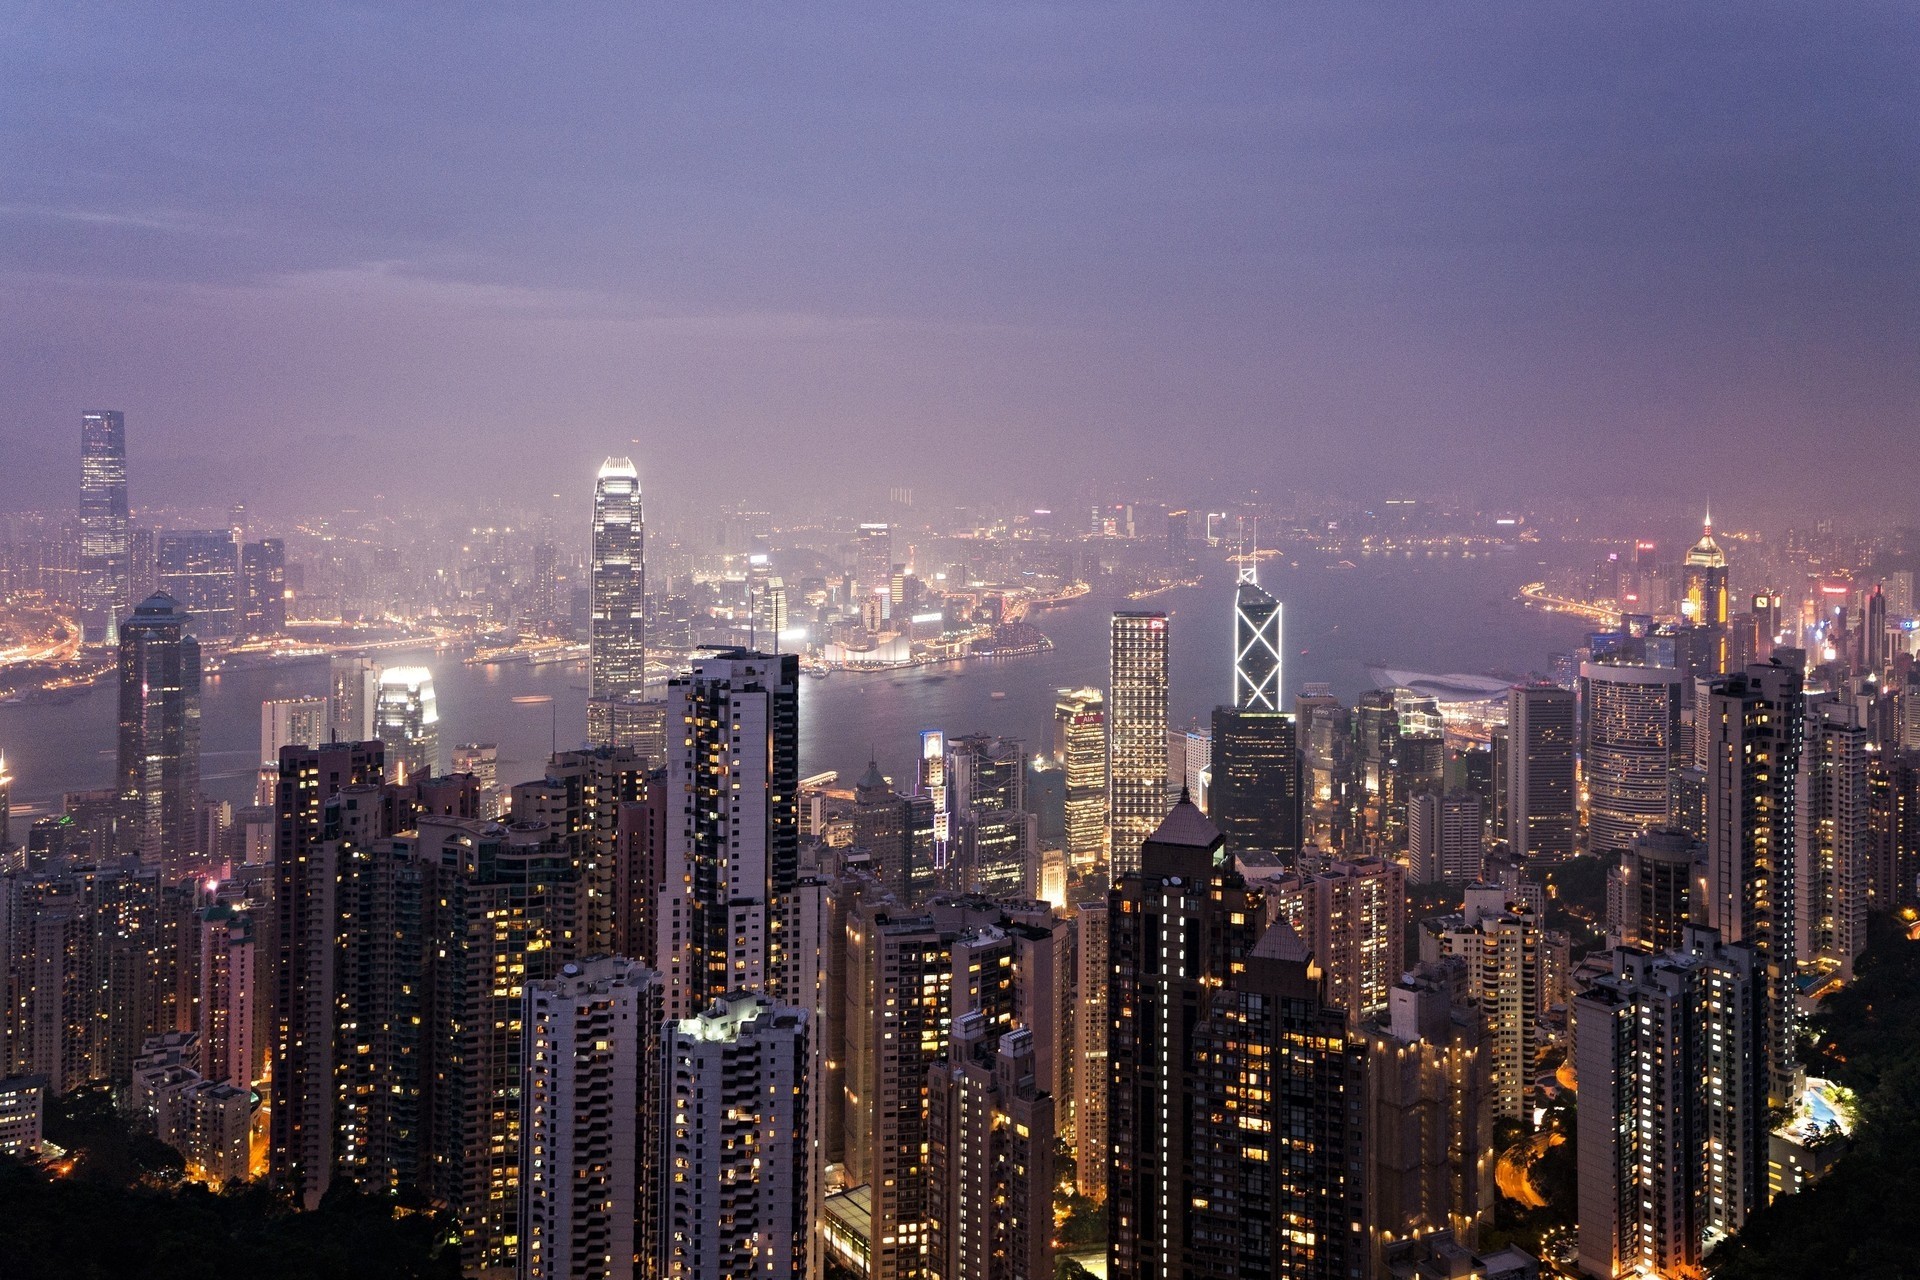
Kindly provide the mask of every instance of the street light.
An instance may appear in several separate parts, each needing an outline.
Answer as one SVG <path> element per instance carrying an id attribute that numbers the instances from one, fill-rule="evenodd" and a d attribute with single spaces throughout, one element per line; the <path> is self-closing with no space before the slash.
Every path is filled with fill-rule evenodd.
<path id="1" fill-rule="evenodd" d="M 513 704 L 528 705 L 548 704 L 550 709 L 550 759 L 557 754 L 557 701 L 552 695 L 518 695 L 511 698 Z"/>

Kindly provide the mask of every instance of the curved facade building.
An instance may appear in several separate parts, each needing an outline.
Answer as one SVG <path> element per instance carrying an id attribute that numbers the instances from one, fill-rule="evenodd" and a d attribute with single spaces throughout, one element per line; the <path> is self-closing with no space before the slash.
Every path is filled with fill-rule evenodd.
<path id="1" fill-rule="evenodd" d="M 1584 728 L 1582 738 L 1590 850 L 1597 853 L 1627 849 L 1639 836 L 1668 825 L 1672 803 L 1673 772 L 1676 765 L 1683 676 L 1669 667 L 1618 665 L 1590 662 L 1582 664 L 1580 680 Z"/>

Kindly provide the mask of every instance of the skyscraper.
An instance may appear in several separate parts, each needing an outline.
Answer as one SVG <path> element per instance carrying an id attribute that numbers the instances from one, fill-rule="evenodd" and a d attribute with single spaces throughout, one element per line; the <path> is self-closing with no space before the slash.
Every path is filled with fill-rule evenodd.
<path id="1" fill-rule="evenodd" d="M 1166 757 L 1169 685 L 1169 622 L 1166 614 L 1158 612 L 1118 612 L 1111 621 L 1109 731 L 1111 870 L 1115 879 L 1139 866 L 1140 845 L 1156 830 L 1167 811 Z"/>
<path id="2" fill-rule="evenodd" d="M 117 411 L 85 411 L 82 416 L 80 493 L 79 497 L 81 600 L 83 630 L 87 642 L 117 643 L 117 626 L 130 605 L 130 512 L 123 414 Z"/>
<path id="3" fill-rule="evenodd" d="M 856 588 L 863 598 L 885 589 L 890 589 L 893 560 L 893 531 L 889 524 L 882 522 L 871 522 L 860 524 L 856 536 Z"/>
<path id="4" fill-rule="evenodd" d="M 951 810 L 957 816 L 965 887 L 993 898 L 1035 897 L 1038 891 L 1037 864 L 1033 863 L 1030 816 L 1027 811 L 1025 753 L 1019 740 L 971 735 L 948 739 L 948 775 Z"/>
<path id="5" fill-rule="evenodd" d="M 1108 902 L 1103 899 L 1080 904 L 1075 922 L 1075 998 L 1072 1033 L 1075 1050 L 1073 1080 L 1075 1094 L 1072 1117 L 1077 1191 L 1091 1199 L 1104 1200 L 1107 1191 L 1109 1054 L 1107 1022 L 1109 981 Z"/>
<path id="6" fill-rule="evenodd" d="M 1798 771 L 1803 750 L 1804 708 L 1799 650 L 1776 649 L 1774 662 L 1713 680 L 1700 726 L 1705 729 L 1707 803 L 1705 919 L 1725 942 L 1744 944 L 1753 951 L 1765 982 L 1770 1098 L 1784 1106 L 1792 1092 L 1792 1050 L 1794 1026 L 1797 902 Z"/>
<path id="7" fill-rule="evenodd" d="M 1107 857 L 1108 766 L 1105 698 L 1097 689 L 1060 690 L 1054 711 L 1055 757 L 1064 772 L 1065 845 L 1067 856 L 1078 873 L 1104 864 Z"/>
<path id="8" fill-rule="evenodd" d="M 431 671 L 424 667 L 392 667 L 380 672 L 374 714 L 374 733 L 385 745 L 388 773 L 399 780 L 439 773 L 438 712 Z"/>
<path id="9" fill-rule="evenodd" d="M 1681 949 L 1657 954 L 1613 951 L 1613 971 L 1571 1001 L 1578 1089 L 1578 1246 L 1580 1267 L 1589 1275 L 1679 1277 L 1701 1274 L 1701 1261 L 1713 1243 L 1738 1231 L 1766 1199 L 1768 1154 L 1764 978 L 1759 960 L 1744 946 L 1723 944 L 1711 930 L 1687 929 Z"/>
<path id="10" fill-rule="evenodd" d="M 657 1225 L 655 1172 L 661 1135 L 654 1111 L 659 1080 L 659 985 L 651 971 L 629 960 L 601 957 L 564 966 L 557 977 L 527 984 L 522 1135 L 520 1274 L 525 1280 L 626 1280 L 652 1273 L 649 1265 L 636 1271 L 635 1256 L 651 1261 L 655 1253 L 641 1237 Z"/>
<path id="11" fill-rule="evenodd" d="M 1625 849 L 1639 836 L 1671 822 L 1674 774 L 1683 762 L 1680 750 L 1682 675 L 1668 667 L 1587 662 L 1581 666 L 1580 693 L 1584 711 L 1582 756 L 1588 801 L 1590 851 L 1609 856 Z"/>
<path id="12" fill-rule="evenodd" d="M 236 635 L 240 618 L 240 579 L 239 550 L 229 529 L 191 531 L 162 531 L 157 540 L 156 569 L 159 590 L 173 597 L 190 616 L 195 634 L 204 639 L 227 638 Z"/>
<path id="13" fill-rule="evenodd" d="M 335 655 L 330 659 L 329 692 L 331 707 L 328 737 L 345 742 L 369 741 L 376 737 L 375 716 L 379 685 L 379 669 L 369 657 Z"/>
<path id="14" fill-rule="evenodd" d="M 806 1275 L 814 1212 L 810 1041 L 814 1031 L 807 1011 L 779 1004 L 762 995 L 737 990 L 708 1002 L 695 1016 L 669 1021 L 663 1040 L 662 1097 L 664 1112 L 660 1186 L 661 1275 L 669 1280 L 720 1280 L 725 1277 Z"/>
<path id="15" fill-rule="evenodd" d="M 1705 847 L 1685 831 L 1670 828 L 1650 831 L 1634 839 L 1609 874 L 1609 932 L 1615 946 L 1656 953 L 1681 948 L 1685 930 L 1694 922 L 1697 883 L 1704 874 Z"/>
<path id="16" fill-rule="evenodd" d="M 666 1009 L 669 1017 L 687 1017 L 733 990 L 781 993 L 786 983 L 782 914 L 798 875 L 798 658 L 793 655 L 766 655 L 733 648 L 695 659 L 692 673 L 669 682 L 668 795 L 683 798 L 682 812 L 669 818 L 659 930 L 660 956 L 656 968 L 667 985 Z"/>
<path id="17" fill-rule="evenodd" d="M 1109 1274 L 1127 1280 L 1167 1280 L 1196 1273 L 1197 1261 L 1187 1223 L 1193 1199 L 1187 1187 L 1188 1152 L 1200 1136 L 1190 1128 L 1203 1060 L 1195 1032 L 1210 1011 L 1210 999 L 1252 948 L 1266 921 L 1260 897 L 1234 869 L 1219 831 L 1190 802 L 1181 801 L 1137 851 L 1136 865 L 1118 875 L 1108 901 L 1108 1156 Z"/>
<path id="18" fill-rule="evenodd" d="M 1291 858 L 1301 849 L 1300 759 L 1293 716 L 1285 712 L 1217 707 L 1212 716 L 1211 775 L 1207 811 L 1224 835 L 1228 851 L 1236 856 L 1258 851 Z"/>
<path id="19" fill-rule="evenodd" d="M 314 747 L 328 740 L 332 705 L 326 697 L 308 697 L 263 700 L 261 707 L 260 738 L 260 777 L 256 792 L 256 804 L 269 805 L 273 803 L 277 783 L 281 750 L 288 746 Z"/>
<path id="20" fill-rule="evenodd" d="M 1538 1041 L 1538 1023 L 1550 1007 L 1542 929 L 1537 915 L 1528 904 L 1510 901 L 1502 886 L 1481 884 L 1466 890 L 1464 912 L 1421 922 L 1421 960 L 1432 964 L 1454 955 L 1466 960 L 1469 992 L 1480 1007 L 1491 1055 L 1495 1114 L 1512 1119 L 1524 1118 Z"/>
<path id="21" fill-rule="evenodd" d="M 1688 675 L 1712 675 L 1727 671 L 1729 652 L 1729 615 L 1728 560 L 1712 534 L 1710 511 L 1704 519 L 1702 536 L 1689 550 L 1684 560 L 1684 594 L 1680 610 L 1695 639 L 1688 649 L 1691 659 Z"/>
<path id="22" fill-rule="evenodd" d="M 1507 837 L 1513 856 L 1532 862 L 1561 862 L 1573 857 L 1577 824 L 1575 781 L 1575 702 L 1572 692 L 1555 686 L 1517 686 L 1509 691 L 1506 784 Z"/>
<path id="23" fill-rule="evenodd" d="M 120 629 L 118 778 L 121 800 L 127 808 L 132 841 L 142 860 L 160 869 L 170 879 L 195 871 L 196 819 L 200 797 L 200 649 L 190 632 L 188 617 L 171 597 L 157 593 L 142 603 Z"/>
<path id="24" fill-rule="evenodd" d="M 1864 947 L 1870 876 L 1868 789 L 1869 742 L 1858 704 L 1809 695 L 1805 713 L 1803 751 L 1797 775 L 1795 854 L 1800 862 L 1795 872 L 1797 961 L 1802 968 L 1835 969 L 1851 977 L 1853 960 Z"/>
<path id="25" fill-rule="evenodd" d="M 1035 1075 L 1034 1032 L 1024 1027 L 1000 1033 L 985 1014 L 975 1011 L 956 1018 L 949 1046 L 950 1058 L 929 1071 L 929 1250 L 925 1274 L 938 1280 L 1040 1280 L 1053 1275 L 1053 1151 L 1056 1129 L 1056 1099 Z"/>
<path id="26" fill-rule="evenodd" d="M 241 551 L 241 613 L 239 634 L 254 637 L 274 637 L 285 630 L 287 614 L 287 587 L 284 542 L 277 538 L 267 538 L 257 542 L 243 544 Z"/>
<path id="27" fill-rule="evenodd" d="M 644 607 L 645 603 L 644 526 L 641 485 L 635 465 L 627 458 L 608 458 L 600 469 L 595 483 L 590 571 L 589 740 L 601 745 L 609 742 L 612 703 L 645 699 Z"/>
<path id="28" fill-rule="evenodd" d="M 1283 616 L 1280 602 L 1257 584 L 1257 563 L 1248 558 L 1236 587 L 1232 707 L 1236 709 L 1278 713 L 1284 709 L 1282 698 L 1283 659 Z"/>

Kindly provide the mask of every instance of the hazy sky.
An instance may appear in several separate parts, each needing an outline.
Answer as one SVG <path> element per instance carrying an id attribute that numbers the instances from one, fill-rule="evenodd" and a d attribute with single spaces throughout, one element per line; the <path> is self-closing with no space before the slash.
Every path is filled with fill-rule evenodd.
<path id="1" fill-rule="evenodd" d="M 995 483 L 1035 498 L 1068 473 L 1236 478 L 1355 491 L 1389 483 L 1590 492 L 1618 485 L 1713 493 L 1723 508 L 1760 491 L 1920 505 L 1920 4 L 899 4 L 92 5 L 0 3 L 0 503 L 67 501 L 82 407 L 124 408 L 136 464 L 134 499 L 253 500 L 489 484 L 510 495 L 587 487 L 601 455 L 634 452 L 651 495 L 678 505 L 829 481 L 857 492 Z"/>

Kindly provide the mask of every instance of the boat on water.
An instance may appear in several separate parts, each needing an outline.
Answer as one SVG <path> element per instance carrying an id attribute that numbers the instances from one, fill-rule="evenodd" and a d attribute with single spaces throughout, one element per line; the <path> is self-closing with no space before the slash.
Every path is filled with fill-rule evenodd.
<path id="1" fill-rule="evenodd" d="M 1008 695 L 1003 691 L 996 690 L 990 692 L 989 696 L 992 701 L 1005 700 Z"/>

